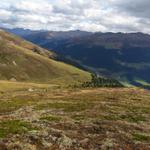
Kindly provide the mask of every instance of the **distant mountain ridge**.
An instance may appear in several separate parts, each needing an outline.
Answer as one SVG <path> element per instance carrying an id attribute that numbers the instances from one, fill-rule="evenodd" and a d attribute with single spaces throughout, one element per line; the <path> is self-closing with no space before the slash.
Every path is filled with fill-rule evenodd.
<path id="1" fill-rule="evenodd" d="M 150 35 L 142 33 L 112 33 L 110 32 L 106 33 L 96 32 L 98 33 L 86 32 L 77 30 L 77 31 L 56 32 L 54 31 L 42 31 L 44 32 L 39 31 L 33 32 L 29 35 L 23 35 L 22 37 L 45 48 L 50 49 L 63 56 L 77 62 L 82 66 L 95 72 L 101 75 L 118 79 L 123 82 L 129 84 L 140 86 L 149 87 L 150 85 Z M 20 33 L 15 33 L 18 34 Z"/>

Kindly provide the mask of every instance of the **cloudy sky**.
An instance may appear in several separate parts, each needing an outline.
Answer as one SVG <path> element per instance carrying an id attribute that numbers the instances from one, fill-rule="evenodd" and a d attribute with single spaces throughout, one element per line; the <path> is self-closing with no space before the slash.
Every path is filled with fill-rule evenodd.
<path id="1" fill-rule="evenodd" d="M 96 32 L 94 31 L 109 32 L 107 31 L 116 32 L 141 32 L 150 33 L 150 0 L 1 0 L 0 5 L 0 27 L 11 28 L 26 28 L 35 30 L 39 29 L 54 30 L 78 30 L 76 29 L 90 31 Z"/>

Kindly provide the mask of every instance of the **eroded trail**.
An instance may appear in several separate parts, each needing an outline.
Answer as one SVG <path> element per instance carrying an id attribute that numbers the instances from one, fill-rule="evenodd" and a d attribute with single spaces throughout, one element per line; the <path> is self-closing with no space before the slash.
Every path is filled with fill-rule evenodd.
<path id="1" fill-rule="evenodd" d="M 120 149 L 131 150 L 135 149 L 140 150 L 146 150 L 150 149 L 150 91 L 139 89 L 129 89 L 125 88 L 119 89 L 102 88 L 98 89 L 63 89 L 54 87 L 56 88 L 41 88 L 30 90 L 21 89 L 21 90 L 1 92 L 0 97 L 0 150 L 67 150 L 97 150 L 101 149 L 103 150 L 112 149 L 116 150 Z"/>

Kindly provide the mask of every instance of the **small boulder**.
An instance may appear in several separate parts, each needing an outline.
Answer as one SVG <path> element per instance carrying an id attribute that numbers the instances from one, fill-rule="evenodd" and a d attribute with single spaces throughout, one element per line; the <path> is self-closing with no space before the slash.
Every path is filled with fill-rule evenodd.
<path id="1" fill-rule="evenodd" d="M 15 78 L 11 78 L 10 81 L 15 82 L 17 81 Z"/>
<path id="2" fill-rule="evenodd" d="M 33 92 L 34 90 L 31 88 L 28 89 L 29 92 Z"/>

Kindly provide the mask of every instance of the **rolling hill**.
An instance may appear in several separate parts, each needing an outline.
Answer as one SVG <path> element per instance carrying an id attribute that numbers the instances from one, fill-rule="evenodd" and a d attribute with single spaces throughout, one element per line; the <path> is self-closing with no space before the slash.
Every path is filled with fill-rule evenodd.
<path id="1" fill-rule="evenodd" d="M 77 68 L 67 64 L 57 61 L 54 60 L 56 54 L 52 52 L 39 47 L 36 45 L 26 41 L 14 35 L 4 31 L 5 30 L 0 30 L 0 80 L 19 81 L 30 82 L 43 83 L 64 84 L 62 85 L 77 83 L 82 81 L 88 81 L 90 78 L 90 73 L 81 70 Z"/>
<path id="2" fill-rule="evenodd" d="M 62 56 L 63 56 L 72 61 L 76 62 L 77 66 L 82 66 L 87 69 L 91 70 L 101 75 L 117 79 L 125 83 L 125 84 L 129 84 L 139 86 L 143 86 L 149 88 L 150 86 L 150 77 L 149 79 L 150 73 L 150 35 L 141 33 L 100 33 L 102 32 L 93 33 L 81 31 L 56 32 L 52 31 L 39 31 L 34 32 L 30 31 L 30 35 L 20 35 L 24 38 L 45 48 L 50 49 Z M 19 34 L 19 32 L 14 31 L 14 33 Z"/>

